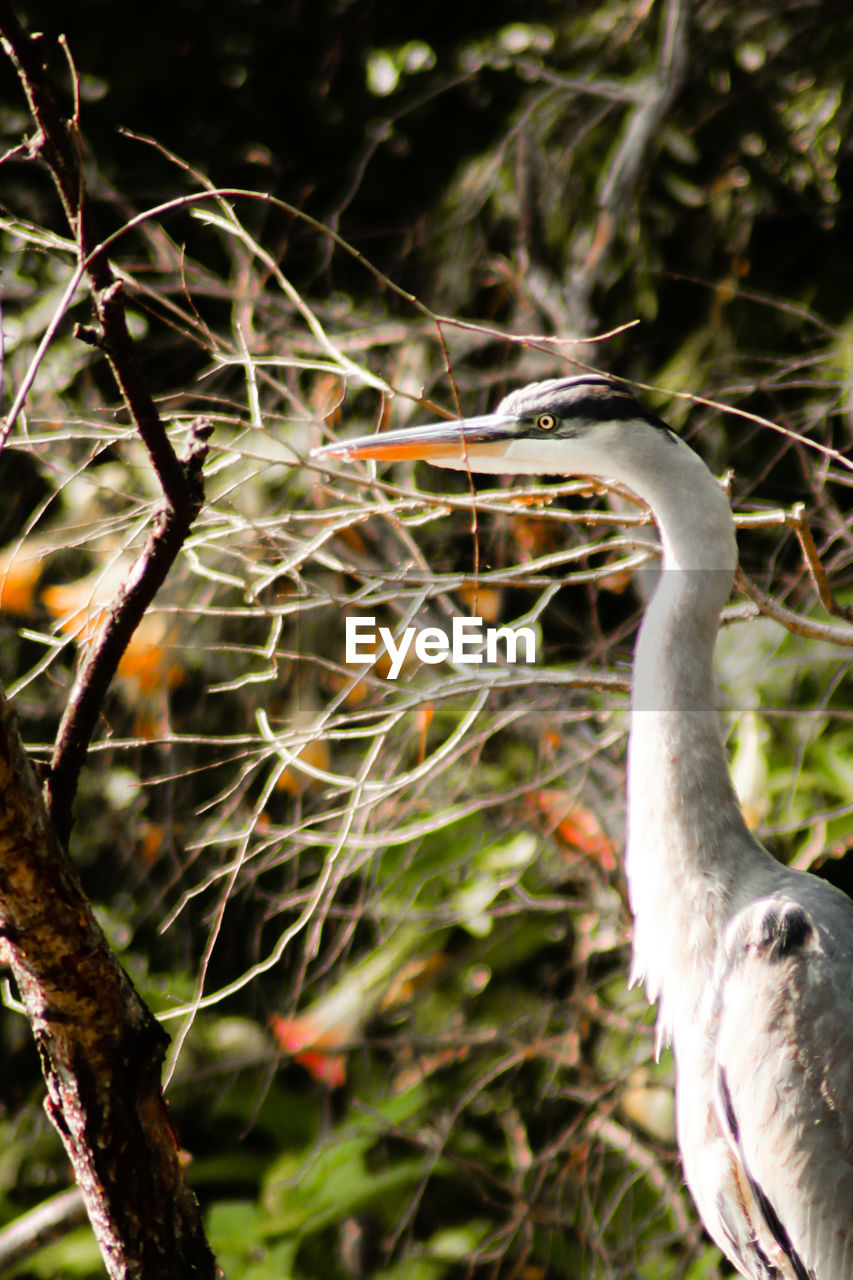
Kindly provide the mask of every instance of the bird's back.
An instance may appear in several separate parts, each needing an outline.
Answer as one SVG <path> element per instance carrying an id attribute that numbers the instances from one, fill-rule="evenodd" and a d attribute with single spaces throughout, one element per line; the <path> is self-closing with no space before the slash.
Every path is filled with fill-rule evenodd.
<path id="1" fill-rule="evenodd" d="M 853 902 L 823 881 L 778 867 L 774 889 L 735 908 L 721 941 L 714 969 L 703 995 L 696 1026 L 677 1035 L 679 1138 L 687 1179 L 707 1226 L 737 1268 L 752 1280 L 848 1280 L 853 1274 Z"/>

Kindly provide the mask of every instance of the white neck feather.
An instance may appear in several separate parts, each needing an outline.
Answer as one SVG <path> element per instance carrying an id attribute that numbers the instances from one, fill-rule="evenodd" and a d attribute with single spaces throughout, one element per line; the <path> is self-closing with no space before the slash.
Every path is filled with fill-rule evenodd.
<path id="1" fill-rule="evenodd" d="M 597 423 L 562 439 L 520 436 L 502 450 L 476 452 L 476 471 L 581 474 L 622 482 L 648 504 L 659 528 L 663 550 L 662 572 L 641 627 L 635 652 L 628 768 L 628 832 L 626 867 L 635 926 L 632 981 L 644 980 L 649 999 L 659 1001 L 659 1039 L 668 1039 L 672 1024 L 690 1025 L 719 940 L 732 908 L 736 885 L 745 891 L 773 862 L 747 831 L 731 785 L 716 704 L 713 659 L 719 613 L 729 595 L 737 563 L 735 530 L 727 497 L 699 457 L 669 430 L 639 419 Z M 462 470 L 468 463 L 458 458 L 438 464 Z"/>
<path id="2" fill-rule="evenodd" d="M 713 660 L 719 613 L 730 593 L 738 558 L 734 526 L 727 497 L 700 459 L 681 440 L 664 431 L 640 422 L 620 425 L 596 466 L 596 473 L 621 481 L 649 505 L 660 531 L 663 550 L 662 572 L 642 623 L 635 651 L 628 770 L 628 836 L 626 867 L 635 926 L 632 980 L 644 979 L 649 998 L 660 1000 L 659 1035 L 664 1040 L 679 1015 L 691 1019 L 731 906 L 735 883 L 744 879 L 750 858 L 765 864 L 767 856 L 746 830 L 729 776 L 717 708 Z"/>

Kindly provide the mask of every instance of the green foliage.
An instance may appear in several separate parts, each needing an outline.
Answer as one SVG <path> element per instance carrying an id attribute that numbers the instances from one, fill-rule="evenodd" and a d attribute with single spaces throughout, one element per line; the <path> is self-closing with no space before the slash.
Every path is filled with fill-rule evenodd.
<path id="1" fill-rule="evenodd" d="M 617 856 L 623 821 L 624 687 L 640 603 L 621 568 L 641 533 L 601 499 L 555 484 L 534 503 L 499 485 L 411 469 L 314 471 L 307 451 L 330 435 L 434 416 L 435 407 L 483 409 L 514 383 L 595 365 L 647 384 L 651 401 L 719 470 L 731 465 L 744 568 L 764 592 L 819 629 L 826 621 L 784 512 L 802 500 L 836 600 L 853 601 L 848 458 L 851 356 L 849 8 L 691 3 L 684 76 L 638 156 L 627 145 L 661 81 L 662 23 L 678 9 L 624 3 L 516 6 L 237 6 L 212 25 L 197 4 L 179 0 L 166 19 L 102 5 L 101 22 L 63 6 L 61 21 L 80 71 L 88 186 L 105 233 L 170 196 L 168 216 L 151 212 L 113 241 L 146 376 L 179 449 L 199 413 L 214 425 L 205 509 L 109 695 L 78 798 L 71 849 L 102 923 L 132 978 L 173 1035 L 169 1100 L 214 1244 L 229 1277 L 347 1280 L 652 1276 L 705 1280 L 725 1273 L 696 1226 L 674 1154 L 670 1062 L 652 1063 L 652 1014 L 626 984 L 630 923 Z M 44 184 L 18 162 L 3 225 L 5 408 L 9 407 L 50 324 L 55 328 L 0 463 L 0 667 L 36 756 L 47 753 L 81 653 L 148 536 L 160 501 L 156 480 L 96 349 L 74 337 L 74 323 L 92 323 L 84 291 L 66 298 L 74 252 Z M 850 650 L 749 616 L 723 631 L 719 655 L 743 804 L 780 854 L 850 885 Z M 409 667 L 392 683 L 380 659 L 355 669 L 343 662 L 344 617 L 355 612 L 396 628 L 491 609 L 499 622 L 535 625 L 541 648 L 535 668 Z M 0 1208 L 10 1220 L 68 1178 L 59 1143 L 41 1112 L 36 1058 L 18 1013 L 4 1009 L 0 1121 Z M 19 1275 L 98 1275 L 91 1239 L 81 1229 L 28 1258 Z M 114 130 L 117 121 L 154 136 L 222 183 L 265 187 L 255 196 L 205 194 L 205 178 Z M 26 126 L 10 88 L 1 122 L 13 146 Z M 642 323 L 593 346 L 584 340 L 641 318 Z M 575 523 L 579 509 L 611 522 L 604 530 Z"/>

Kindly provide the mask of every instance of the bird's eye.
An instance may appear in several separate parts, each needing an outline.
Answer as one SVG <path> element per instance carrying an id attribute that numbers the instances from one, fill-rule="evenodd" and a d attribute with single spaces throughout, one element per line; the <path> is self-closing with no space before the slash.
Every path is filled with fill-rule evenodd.
<path id="1" fill-rule="evenodd" d="M 538 416 L 536 420 L 536 424 L 540 429 L 548 431 L 552 430 L 556 426 L 557 420 L 553 414 L 549 413 L 543 413 Z"/>

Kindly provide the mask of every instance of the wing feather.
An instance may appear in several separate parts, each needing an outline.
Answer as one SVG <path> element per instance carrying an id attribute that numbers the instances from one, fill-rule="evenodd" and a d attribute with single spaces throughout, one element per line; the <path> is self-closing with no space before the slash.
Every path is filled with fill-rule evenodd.
<path id="1" fill-rule="evenodd" d="M 755 1241 L 783 1276 L 798 1280 L 845 1280 L 853 1271 L 853 906 L 828 886 L 811 881 L 806 903 L 779 896 L 755 902 L 732 921 L 715 978 L 712 1029 L 718 1123 L 744 1173 L 750 1194 L 744 1197 Z"/>

